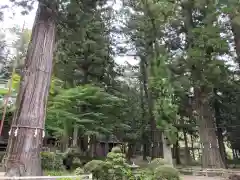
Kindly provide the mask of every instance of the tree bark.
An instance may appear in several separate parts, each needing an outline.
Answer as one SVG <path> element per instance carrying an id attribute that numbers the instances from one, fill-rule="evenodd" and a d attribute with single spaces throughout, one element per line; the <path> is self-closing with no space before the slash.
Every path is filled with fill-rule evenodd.
<path id="1" fill-rule="evenodd" d="M 219 106 L 219 102 L 216 100 L 215 99 L 214 104 L 215 116 L 217 129 L 216 133 L 217 133 L 218 140 L 218 144 L 220 152 L 223 162 L 226 168 L 227 166 L 227 156 L 224 143 L 223 130 L 221 126 L 221 119 Z M 214 89 L 214 94 L 217 98 L 217 89 Z"/>
<path id="2" fill-rule="evenodd" d="M 186 165 L 190 165 L 191 163 L 191 157 L 188 145 L 187 135 L 186 130 L 183 130 L 184 139 L 185 149 L 185 163 Z"/>
<path id="3" fill-rule="evenodd" d="M 29 45 L 25 63 L 24 71 L 21 78 L 21 83 L 18 97 L 17 98 L 17 105 L 11 128 L 11 134 L 8 143 L 8 148 L 6 166 L 6 176 L 38 176 L 42 175 L 41 160 L 40 155 L 43 137 L 43 131 L 45 122 L 46 108 L 50 84 L 54 46 L 55 42 L 55 34 L 56 28 L 55 17 L 57 8 L 52 1 L 48 8 L 46 3 L 43 5 L 39 3 L 32 32 L 31 40 Z"/>
<path id="4" fill-rule="evenodd" d="M 207 85 L 209 84 L 200 85 L 195 83 L 194 92 L 194 108 L 196 111 L 197 121 L 199 124 L 199 128 L 200 138 L 202 146 L 202 164 L 203 168 L 224 168 L 224 164 L 218 148 L 216 132 L 215 131 L 215 121 L 214 112 L 210 104 L 209 96 L 213 94 L 212 88 Z M 182 1 L 182 5 L 184 17 L 184 23 L 186 34 L 187 44 L 186 49 L 195 47 L 197 45 L 193 43 L 194 37 L 193 29 L 195 25 L 193 22 L 194 6 L 194 1 Z M 211 60 L 211 51 L 206 50 L 204 58 Z M 192 66 L 192 71 L 194 72 L 196 67 Z M 195 80 L 196 81 L 203 80 L 197 78 L 193 80 Z M 201 68 L 197 70 L 203 71 Z M 203 13 L 204 17 L 206 15 Z"/>
<path id="5" fill-rule="evenodd" d="M 191 142 L 192 156 L 193 160 L 196 161 L 195 153 L 194 144 L 193 135 L 191 135 Z"/>
<path id="6" fill-rule="evenodd" d="M 148 108 L 148 114 L 151 134 L 151 146 L 152 154 L 151 152 L 152 159 L 156 158 L 158 153 L 157 138 L 157 125 L 155 119 L 153 109 L 154 111 L 154 103 L 152 97 L 152 92 L 149 86 L 149 72 L 151 67 L 150 66 L 146 61 L 146 60 L 141 59 L 142 67 L 143 85 L 144 92 L 147 100 Z M 160 138 L 161 140 L 161 137 Z"/>
<path id="7" fill-rule="evenodd" d="M 240 19 L 239 21 L 240 17 L 240 14 L 230 14 L 230 18 L 232 31 L 234 38 L 235 48 L 237 56 L 236 62 L 237 61 L 239 68 L 240 66 Z"/>
<path id="8" fill-rule="evenodd" d="M 143 78 L 144 73 L 143 72 L 144 68 L 144 64 L 142 60 L 141 60 L 140 64 L 140 68 L 141 74 L 140 78 L 139 78 L 141 83 L 140 84 L 140 99 L 141 103 L 142 119 L 142 126 L 143 124 L 142 130 L 142 134 L 141 138 L 142 137 L 143 153 L 143 160 L 147 160 L 147 146 L 148 138 L 146 134 L 147 134 L 146 132 L 146 128 L 145 128 L 148 123 L 146 123 L 146 117 L 147 119 L 146 114 L 145 102 L 144 89 L 144 76 Z"/>
<path id="9" fill-rule="evenodd" d="M 133 148 L 134 144 L 131 142 L 129 142 L 128 145 L 127 158 L 127 159 L 129 163 L 133 155 Z"/>
<path id="10" fill-rule="evenodd" d="M 195 93 L 194 91 L 195 96 L 196 110 L 197 111 L 199 127 L 200 139 L 202 146 L 202 167 L 205 168 L 225 168 L 221 155 L 219 150 L 218 145 L 214 122 L 214 114 L 209 102 L 209 93 L 202 87 L 200 88 L 195 88 Z"/>
<path id="11" fill-rule="evenodd" d="M 148 152 L 147 147 L 147 143 L 145 141 L 143 144 L 143 159 L 144 161 L 147 160 Z"/>
<path id="12" fill-rule="evenodd" d="M 181 163 L 180 156 L 180 152 L 179 141 L 177 140 L 175 145 L 173 146 L 175 146 L 174 151 L 176 161 L 176 165 L 180 165 Z"/>
<path id="13" fill-rule="evenodd" d="M 77 147 L 78 145 L 77 141 L 78 143 L 78 135 L 79 127 L 77 126 L 75 126 L 73 132 L 73 141 L 72 145 L 73 147 Z"/>

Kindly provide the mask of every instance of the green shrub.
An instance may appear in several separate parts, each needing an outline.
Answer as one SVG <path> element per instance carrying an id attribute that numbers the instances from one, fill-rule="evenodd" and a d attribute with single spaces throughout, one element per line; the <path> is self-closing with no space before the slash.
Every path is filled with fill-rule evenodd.
<path id="1" fill-rule="evenodd" d="M 64 171 L 52 171 L 54 170 L 50 171 L 46 170 L 48 171 L 44 171 L 44 175 L 51 176 L 62 176 L 66 175 L 66 172 Z"/>
<path id="2" fill-rule="evenodd" d="M 80 154 L 79 150 L 77 149 L 79 148 L 77 148 L 71 147 L 73 148 L 69 148 L 63 153 L 63 157 L 66 157 L 70 155 L 71 156 L 75 156 L 75 154 Z"/>
<path id="3" fill-rule="evenodd" d="M 133 173 L 131 169 L 129 164 L 127 164 L 125 156 L 122 152 L 121 154 L 121 150 L 117 149 L 117 147 L 115 147 L 112 151 L 107 154 L 106 163 L 106 167 L 108 168 L 109 178 L 110 179 L 124 179 L 122 178 L 132 179 L 133 177 Z"/>
<path id="4" fill-rule="evenodd" d="M 121 148 L 117 146 L 116 146 L 112 148 L 111 152 L 116 153 L 122 153 Z"/>
<path id="5" fill-rule="evenodd" d="M 103 179 L 104 180 L 106 169 L 106 163 L 104 161 L 98 160 L 93 160 L 91 161 L 86 164 L 85 164 L 83 168 L 85 173 L 92 173 L 94 178 L 101 180 Z"/>
<path id="6" fill-rule="evenodd" d="M 151 170 L 153 170 L 158 167 L 162 165 L 169 165 L 169 163 L 163 159 L 161 158 L 157 158 L 153 160 L 152 160 L 148 166 Z"/>
<path id="7" fill-rule="evenodd" d="M 82 166 L 82 164 L 81 160 L 77 157 L 73 157 L 72 166 L 72 168 L 73 170 L 77 168 Z"/>
<path id="8" fill-rule="evenodd" d="M 135 172 L 133 173 L 135 177 L 135 179 L 140 180 L 153 180 L 153 172 L 148 169 L 138 169 L 137 171 L 133 171 Z"/>
<path id="9" fill-rule="evenodd" d="M 176 169 L 173 167 L 169 165 L 164 165 L 157 167 L 154 171 L 154 179 L 157 180 L 180 180 L 180 174 L 177 169 Z"/>
<path id="10" fill-rule="evenodd" d="M 84 174 L 84 170 L 82 168 L 78 167 L 78 169 L 77 167 L 74 173 L 76 175 L 80 175 Z"/>
<path id="11" fill-rule="evenodd" d="M 120 180 L 124 179 L 133 180 L 134 178 L 133 173 L 130 167 L 126 162 L 125 154 L 121 153 L 121 149 L 118 147 L 114 147 L 111 152 L 108 153 L 106 158 L 105 161 L 99 160 L 93 160 L 85 164 L 84 168 L 83 168 L 85 173 L 92 173 L 94 178 L 100 180 Z"/>
<path id="12" fill-rule="evenodd" d="M 61 154 L 59 154 L 52 152 L 41 152 L 41 158 L 42 168 L 45 170 L 52 170 L 56 171 L 65 169 L 63 167 L 62 159 L 63 159 Z"/>
<path id="13" fill-rule="evenodd" d="M 68 172 L 64 171 L 46 171 L 45 170 L 44 175 L 49 176 L 70 176 L 70 174 Z M 59 178 L 59 180 L 72 180 L 72 178 Z"/>

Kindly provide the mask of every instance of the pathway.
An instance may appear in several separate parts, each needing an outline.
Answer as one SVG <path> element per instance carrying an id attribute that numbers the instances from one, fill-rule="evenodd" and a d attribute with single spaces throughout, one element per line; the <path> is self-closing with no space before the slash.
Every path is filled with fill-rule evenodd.
<path id="1" fill-rule="evenodd" d="M 189 176 L 185 175 L 184 177 L 183 175 L 183 180 L 221 180 L 221 178 L 219 177 L 212 177 L 198 176 Z"/>

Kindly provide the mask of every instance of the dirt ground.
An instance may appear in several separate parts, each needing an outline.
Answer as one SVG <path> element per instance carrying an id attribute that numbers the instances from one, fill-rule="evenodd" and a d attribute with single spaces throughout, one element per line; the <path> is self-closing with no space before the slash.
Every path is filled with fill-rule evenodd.
<path id="1" fill-rule="evenodd" d="M 219 177 L 212 177 L 198 176 L 182 176 L 183 178 L 183 180 L 223 180 Z"/>

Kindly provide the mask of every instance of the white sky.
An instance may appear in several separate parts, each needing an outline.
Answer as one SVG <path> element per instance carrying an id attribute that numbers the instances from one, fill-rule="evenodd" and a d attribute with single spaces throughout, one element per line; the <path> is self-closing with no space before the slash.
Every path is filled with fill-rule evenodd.
<path id="1" fill-rule="evenodd" d="M 25 21 L 25 28 L 30 29 L 32 28 L 34 21 L 36 10 L 36 5 L 34 5 L 34 9 L 27 15 L 23 16 L 22 14 L 21 16 L 21 9 L 20 7 L 12 6 L 12 3 L 8 0 L 0 0 L 0 6 L 5 5 L 7 5 L 11 7 L 4 10 L 4 21 L 0 23 L 1 32 L 5 32 L 4 33 L 7 43 L 7 45 L 10 50 L 10 54 L 14 53 L 15 52 L 11 50 L 11 47 L 14 40 L 15 42 L 16 37 L 12 34 L 10 33 L 8 29 L 13 27 L 17 26 L 22 28 Z"/>
<path id="2" fill-rule="evenodd" d="M 26 28 L 32 28 L 36 11 L 36 3 L 33 10 L 28 14 L 30 15 L 22 16 L 20 12 L 21 12 L 21 8 L 15 6 L 5 10 L 4 13 L 5 18 L 4 19 L 3 26 L 0 26 L 4 28 L 9 28 L 15 26 L 13 25 L 17 25 L 22 26 L 25 20 Z M 0 6 L 3 5 L 7 5 L 11 6 L 12 5 L 9 0 L 0 0 Z"/>

